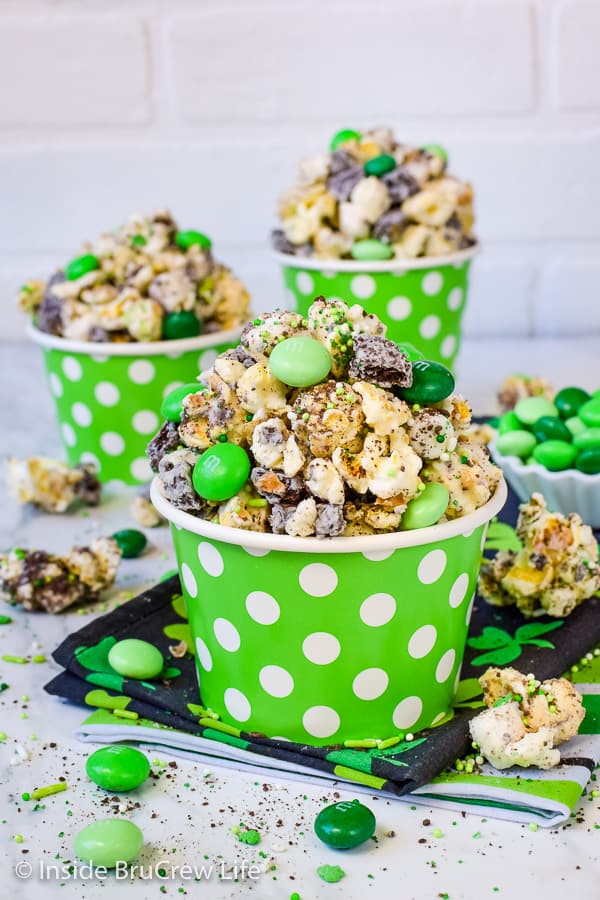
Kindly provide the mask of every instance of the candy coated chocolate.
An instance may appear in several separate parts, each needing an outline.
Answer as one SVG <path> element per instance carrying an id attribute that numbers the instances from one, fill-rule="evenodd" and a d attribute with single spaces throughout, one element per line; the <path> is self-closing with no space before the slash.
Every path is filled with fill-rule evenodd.
<path id="1" fill-rule="evenodd" d="M 583 473 L 593 475 L 600 473 L 600 447 L 590 447 L 581 451 L 577 457 L 576 464 L 576 468 Z"/>
<path id="2" fill-rule="evenodd" d="M 400 388 L 397 395 L 410 404 L 425 405 L 442 401 L 454 391 L 455 383 L 454 377 L 449 369 L 443 365 L 434 361 L 426 360 L 418 360 L 412 364 L 413 380 L 411 387 Z"/>
<path id="3" fill-rule="evenodd" d="M 590 399 L 590 395 L 584 390 L 578 387 L 566 387 L 559 391 L 554 398 L 554 403 L 561 417 L 567 419 L 577 415 L 581 406 Z"/>
<path id="4" fill-rule="evenodd" d="M 364 165 L 364 171 L 367 176 L 372 176 L 381 177 L 396 168 L 397 164 L 395 158 L 388 154 L 382 154 L 369 160 Z"/>
<path id="5" fill-rule="evenodd" d="M 175 235 L 175 242 L 180 248 L 185 250 L 194 245 L 198 245 L 203 249 L 210 249 L 212 242 L 208 236 L 198 231 L 192 230 L 188 230 L 184 231 L 177 231 Z"/>
<path id="6" fill-rule="evenodd" d="M 90 272 L 100 268 L 100 261 L 94 254 L 85 254 L 70 261 L 65 267 L 65 278 L 70 281 L 75 280 Z"/>
<path id="7" fill-rule="evenodd" d="M 108 654 L 108 661 L 111 667 L 119 674 L 125 677 L 141 680 L 152 679 L 159 675 L 164 665 L 163 657 L 158 648 L 146 641 L 132 638 L 119 641 L 112 646 Z"/>
<path id="8" fill-rule="evenodd" d="M 365 239 L 363 240 L 355 241 L 351 249 L 351 255 L 355 260 L 372 261 L 380 261 L 390 259 L 393 255 L 393 251 L 391 247 L 379 240 L 373 239 Z"/>
<path id="9" fill-rule="evenodd" d="M 200 335 L 202 328 L 202 324 L 193 311 L 185 311 L 173 312 L 166 316 L 163 323 L 163 338 L 169 340 L 181 339 Z"/>
<path id="10" fill-rule="evenodd" d="M 550 440 L 559 440 L 567 442 L 571 441 L 572 437 L 571 433 L 564 423 L 559 417 L 547 416 L 543 416 L 535 422 L 532 427 L 532 432 L 538 442 L 542 442 Z"/>
<path id="11" fill-rule="evenodd" d="M 572 444 L 559 440 L 549 440 L 537 445 L 533 451 L 533 459 L 551 471 L 561 471 L 571 467 L 577 457 L 577 450 Z"/>
<path id="12" fill-rule="evenodd" d="M 318 814 L 314 824 L 315 833 L 325 844 L 336 849 L 350 849 L 363 843 L 373 836 L 376 826 L 375 816 L 370 809 L 362 804 L 357 800 L 339 802 L 326 807 Z"/>
<path id="13" fill-rule="evenodd" d="M 342 129 L 333 136 L 330 143 L 330 149 L 333 153 L 340 146 L 345 143 L 353 140 L 360 141 L 362 136 L 360 132 L 352 129 Z"/>
<path id="14" fill-rule="evenodd" d="M 307 387 L 317 384 L 325 379 L 330 371 L 332 363 L 330 354 L 326 347 L 319 341 L 309 336 L 299 336 L 286 339 L 277 344 L 273 350 L 269 359 L 269 366 L 273 374 L 285 384 L 295 387 Z"/>
<path id="15" fill-rule="evenodd" d="M 515 456 L 524 459 L 530 456 L 536 446 L 536 442 L 535 438 L 531 432 L 522 429 L 508 432 L 500 435 L 496 441 L 496 447 L 499 453 L 505 456 Z"/>
<path id="16" fill-rule="evenodd" d="M 113 533 L 112 536 L 121 550 L 123 558 L 133 558 L 139 556 L 147 545 L 147 539 L 143 533 L 135 529 L 124 529 Z"/>
<path id="17" fill-rule="evenodd" d="M 588 427 L 596 427 L 600 426 L 600 396 L 590 399 L 579 408 L 578 415 Z"/>
<path id="18" fill-rule="evenodd" d="M 134 823 L 128 820 L 119 818 L 109 818 L 99 820 L 88 825 L 77 834 L 74 843 L 75 854 L 84 862 L 88 862 L 97 867 L 115 868 L 119 862 L 129 863 L 133 861 L 142 849 L 144 841 L 142 832 Z"/>
<path id="19" fill-rule="evenodd" d="M 521 399 L 515 406 L 514 411 L 518 418 L 523 424 L 531 426 L 539 419 L 544 416 L 557 417 L 558 411 L 554 404 L 545 398 L 540 396 L 534 396 Z"/>
<path id="20" fill-rule="evenodd" d="M 113 745 L 99 748 L 87 758 L 86 765 L 86 772 L 89 778 L 98 786 L 108 791 L 124 792 L 135 789 L 146 780 L 150 772 L 150 765 L 146 756 L 135 748 L 124 745 Z"/>
<path id="21" fill-rule="evenodd" d="M 231 498 L 243 487 L 249 477 L 251 465 L 248 455 L 244 449 L 235 444 L 226 442 L 217 444 L 203 452 L 195 464 L 192 477 L 194 488 L 199 496 L 209 501 L 220 502 Z"/>
<path id="22" fill-rule="evenodd" d="M 161 406 L 161 413 L 163 417 L 172 422 L 180 423 L 182 415 L 182 403 L 185 397 L 191 394 L 206 390 L 205 386 L 197 382 L 182 385 L 169 392 L 163 400 Z"/>
<path id="23" fill-rule="evenodd" d="M 446 486 L 439 483 L 429 483 L 421 493 L 409 502 L 402 517 L 401 526 L 402 530 L 416 529 L 430 526 L 436 523 L 445 512 L 449 502 L 449 492 Z"/>

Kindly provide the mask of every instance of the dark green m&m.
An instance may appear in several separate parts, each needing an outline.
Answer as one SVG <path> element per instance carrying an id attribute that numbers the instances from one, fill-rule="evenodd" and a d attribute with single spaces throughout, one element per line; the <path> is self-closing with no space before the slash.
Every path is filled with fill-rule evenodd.
<path id="1" fill-rule="evenodd" d="M 376 826 L 375 817 L 371 810 L 356 800 L 339 802 L 326 807 L 318 814 L 314 824 L 314 830 L 318 838 L 329 846 L 336 849 L 350 849 L 363 843 L 373 836 Z"/>
<path id="2" fill-rule="evenodd" d="M 174 340 L 197 336 L 201 334 L 202 330 L 202 324 L 194 312 L 190 310 L 171 313 L 165 317 L 163 324 L 163 338 L 167 340 Z"/>
<path id="3" fill-rule="evenodd" d="M 96 270 L 100 268 L 100 261 L 94 254 L 85 254 L 72 260 L 66 265 L 64 270 L 66 279 L 70 281 L 76 280 L 88 273 Z"/>
<path id="4" fill-rule="evenodd" d="M 538 442 L 542 442 L 550 440 L 557 440 L 570 442 L 572 438 L 571 432 L 559 417 L 547 416 L 541 416 L 532 426 L 532 432 Z"/>
<path id="5" fill-rule="evenodd" d="M 582 450 L 577 457 L 575 465 L 578 470 L 586 474 L 593 475 L 600 473 L 600 447 L 589 447 L 589 448 Z"/>
<path id="6" fill-rule="evenodd" d="M 567 419 L 577 415 L 580 408 L 586 401 L 590 399 L 590 395 L 583 389 L 578 387 L 566 387 L 559 391 L 554 398 L 554 404 L 560 415 L 563 419 Z"/>
<path id="7" fill-rule="evenodd" d="M 366 175 L 371 176 L 381 177 L 396 168 L 397 164 L 395 158 L 388 154 L 382 154 L 372 158 L 365 163 L 363 168 Z"/>
<path id="8" fill-rule="evenodd" d="M 397 395 L 409 403 L 425 405 L 442 401 L 454 391 L 455 383 L 454 376 L 448 368 L 437 362 L 429 360 L 418 360 L 412 363 L 413 382 L 411 387 L 397 389 Z"/>
<path id="9" fill-rule="evenodd" d="M 203 233 L 193 230 L 188 230 L 184 231 L 177 231 L 175 235 L 175 244 L 182 249 L 186 250 L 193 245 L 197 245 L 204 249 L 210 249 L 212 245 L 211 239 Z"/>
<path id="10" fill-rule="evenodd" d="M 178 387 L 169 392 L 163 400 L 161 406 L 161 415 L 169 421 L 177 423 L 181 421 L 182 413 L 182 402 L 186 396 L 207 390 L 205 386 L 197 382 L 193 383 L 185 384 Z"/>
<path id="11" fill-rule="evenodd" d="M 244 449 L 235 444 L 226 442 L 217 444 L 204 451 L 198 459 L 194 467 L 192 477 L 194 488 L 200 497 L 215 502 L 221 502 L 234 496 L 244 485 L 249 477 L 251 465 L 248 455 Z"/>
<path id="12" fill-rule="evenodd" d="M 123 558 L 133 558 L 139 556 L 147 544 L 147 539 L 143 533 L 135 529 L 124 529 L 114 533 L 112 536 L 121 550 Z"/>

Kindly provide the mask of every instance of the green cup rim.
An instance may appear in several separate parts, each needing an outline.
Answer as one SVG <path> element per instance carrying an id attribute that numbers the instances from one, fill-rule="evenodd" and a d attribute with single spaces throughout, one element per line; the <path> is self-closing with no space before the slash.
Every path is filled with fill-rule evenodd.
<path id="1" fill-rule="evenodd" d="M 435 269 L 459 265 L 474 258 L 481 250 L 481 245 L 479 241 L 470 248 L 450 254 L 437 256 L 421 257 L 406 260 L 396 259 L 381 261 L 333 260 L 310 257 L 303 257 L 272 251 L 273 258 L 283 266 L 288 268 L 306 270 L 315 270 L 334 274 L 351 273 L 382 273 L 403 274 L 408 271 L 433 268 Z"/>
<path id="2" fill-rule="evenodd" d="M 178 354 L 191 351 L 208 349 L 224 343 L 238 342 L 245 324 L 232 329 L 186 338 L 166 341 L 121 343 L 76 341 L 42 332 L 29 322 L 26 329 L 27 336 L 43 348 L 58 350 L 68 353 L 75 353 L 93 356 L 116 357 L 148 356 Z"/>
<path id="3" fill-rule="evenodd" d="M 500 480 L 493 495 L 487 503 L 472 513 L 452 521 L 420 529 L 373 535 L 329 538 L 297 537 L 245 530 L 213 523 L 177 509 L 164 495 L 159 477 L 155 476 L 151 483 L 150 494 L 151 501 L 160 514 L 180 530 L 184 530 L 217 542 L 240 545 L 252 549 L 267 551 L 274 550 L 287 552 L 316 554 L 339 553 L 377 553 L 430 544 L 438 544 L 459 535 L 467 535 L 496 516 L 507 501 L 508 490 L 504 477 Z"/>

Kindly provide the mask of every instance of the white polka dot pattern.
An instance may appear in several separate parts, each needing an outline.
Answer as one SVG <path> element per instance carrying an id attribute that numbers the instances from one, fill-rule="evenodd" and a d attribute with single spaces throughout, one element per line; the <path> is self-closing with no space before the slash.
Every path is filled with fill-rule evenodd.
<path id="1" fill-rule="evenodd" d="M 275 598 L 271 595 L 263 591 L 253 591 L 248 594 L 246 598 L 246 608 L 249 616 L 257 623 L 263 625 L 272 625 L 280 618 L 280 608 L 278 603 Z"/>
<path id="2" fill-rule="evenodd" d="M 251 715 L 251 706 L 247 697 L 239 690 L 235 688 L 229 688 L 225 691 L 223 701 L 228 712 L 237 722 L 247 722 Z"/>
<path id="3" fill-rule="evenodd" d="M 213 629 L 216 639 L 223 649 L 229 652 L 236 652 L 240 647 L 241 643 L 240 634 L 234 625 L 227 619 L 220 617 L 215 620 L 213 625 Z"/>
<path id="4" fill-rule="evenodd" d="M 223 574 L 224 566 L 223 558 L 215 546 L 207 542 L 201 542 L 198 546 L 198 558 L 205 572 L 214 577 L 218 577 Z"/>
<path id="5" fill-rule="evenodd" d="M 153 411 L 147 410 L 139 410 L 134 415 L 132 421 L 133 427 L 136 432 L 146 435 L 153 434 L 158 430 L 159 424 L 158 416 Z"/>
<path id="6" fill-rule="evenodd" d="M 328 706 L 323 705 L 310 707 L 304 714 L 302 721 L 305 729 L 310 735 L 320 739 L 331 737 L 340 728 L 340 717 L 334 709 Z"/>
<path id="7" fill-rule="evenodd" d="M 136 384 L 146 384 L 152 381 L 156 374 L 154 365 L 150 361 L 139 359 L 130 364 L 128 372 L 130 380 Z"/>
<path id="8" fill-rule="evenodd" d="M 426 554 L 418 565 L 417 576 L 420 582 L 427 585 L 432 584 L 438 580 L 442 575 L 446 566 L 447 559 L 446 554 L 442 549 L 436 549 Z"/>
<path id="9" fill-rule="evenodd" d="M 421 659 L 428 655 L 431 651 L 437 640 L 437 630 L 432 624 L 423 625 L 413 633 L 408 643 L 408 652 L 411 657 L 415 659 Z"/>
<path id="10" fill-rule="evenodd" d="M 360 617 L 365 624 L 371 627 L 379 627 L 385 625 L 392 619 L 396 612 L 396 602 L 393 596 L 387 593 L 377 593 L 371 595 L 364 600 L 360 608 Z"/>
<path id="11" fill-rule="evenodd" d="M 116 406 L 120 399 L 120 392 L 116 385 L 110 382 L 102 381 L 97 384 L 94 391 L 97 401 L 102 405 L 108 407 Z"/>
<path id="12" fill-rule="evenodd" d="M 352 278 L 351 285 L 351 289 L 354 296 L 360 299 L 369 299 L 375 294 L 376 288 L 376 284 L 374 279 L 371 275 L 361 274 Z"/>
<path id="13" fill-rule="evenodd" d="M 294 681 L 291 675 L 287 670 L 280 666 L 274 665 L 269 665 L 262 668 L 259 674 L 259 681 L 266 693 L 275 698 L 283 698 L 289 696 L 292 692 L 294 688 Z"/>
<path id="14" fill-rule="evenodd" d="M 389 684 L 389 678 L 386 672 L 380 668 L 373 667 L 362 671 L 354 678 L 352 685 L 353 693 L 360 699 L 368 701 L 376 699 L 386 692 Z"/>
<path id="15" fill-rule="evenodd" d="M 125 442 L 122 436 L 118 432 L 110 431 L 101 435 L 100 444 L 105 453 L 111 456 L 117 456 L 122 454 L 125 448 Z"/>
<path id="16" fill-rule="evenodd" d="M 305 657 L 311 662 L 318 665 L 327 665 L 335 661 L 338 657 L 341 651 L 341 646 L 339 640 L 332 634 L 325 632 L 314 632 L 306 637 L 302 645 L 302 651 Z"/>
<path id="17" fill-rule="evenodd" d="M 321 597 L 328 596 L 336 589 L 338 580 L 336 572 L 331 566 L 320 563 L 310 563 L 301 570 L 299 577 L 299 582 L 302 589 L 306 594 L 315 597 Z"/>
<path id="18" fill-rule="evenodd" d="M 198 660 L 205 672 L 210 672 L 213 667 L 213 663 L 212 656 L 207 645 L 202 638 L 198 637 L 196 639 L 196 648 Z"/>
<path id="19" fill-rule="evenodd" d="M 198 592 L 198 588 L 196 580 L 189 565 L 184 562 L 181 567 L 181 574 L 185 589 L 191 598 L 196 598 Z"/>
<path id="20" fill-rule="evenodd" d="M 406 698 L 399 703 L 395 708 L 392 717 L 393 724 L 400 729 L 407 729 L 415 725 L 421 715 L 423 707 L 423 702 L 420 697 L 414 695 Z"/>

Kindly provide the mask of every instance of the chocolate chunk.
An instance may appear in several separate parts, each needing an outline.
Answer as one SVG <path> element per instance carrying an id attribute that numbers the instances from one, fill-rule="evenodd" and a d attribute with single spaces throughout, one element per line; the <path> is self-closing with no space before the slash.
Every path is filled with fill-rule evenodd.
<path id="1" fill-rule="evenodd" d="M 82 473 L 82 478 L 75 488 L 76 495 L 85 503 L 89 505 L 96 506 L 100 502 L 101 486 L 97 477 L 94 465 L 80 463 L 74 468 Z"/>
<path id="2" fill-rule="evenodd" d="M 375 225 L 373 229 L 373 236 L 380 240 L 386 240 L 393 243 L 401 239 L 403 233 L 407 225 L 405 217 L 401 209 L 390 209 L 388 212 L 384 213 Z"/>
<path id="3" fill-rule="evenodd" d="M 99 326 L 96 325 L 91 327 L 88 333 L 88 340 L 92 342 L 104 342 L 110 340 L 109 334 L 106 330 Z"/>
<path id="4" fill-rule="evenodd" d="M 308 256 L 312 254 L 313 250 L 311 243 L 294 244 L 288 239 L 283 230 L 279 229 L 274 229 L 271 233 L 271 240 L 273 248 L 278 252 L 286 254 L 301 256 Z"/>
<path id="5" fill-rule="evenodd" d="M 391 200 L 394 204 L 403 202 L 409 197 L 419 192 L 420 188 L 418 183 L 410 173 L 401 166 L 399 166 L 387 173 L 381 179 L 387 188 Z"/>
<path id="6" fill-rule="evenodd" d="M 343 506 L 326 503 L 317 505 L 316 535 L 318 538 L 339 536 L 343 531 L 346 523 L 344 515 Z"/>
<path id="7" fill-rule="evenodd" d="M 208 416 L 208 422 L 210 427 L 215 428 L 220 428 L 224 427 L 234 414 L 233 408 L 226 406 L 223 401 L 218 401 L 218 402 L 210 404 Z"/>
<path id="8" fill-rule="evenodd" d="M 180 438 L 177 424 L 169 421 L 165 421 L 159 431 L 146 447 L 146 453 L 150 461 L 153 471 L 158 471 L 160 461 L 165 454 L 177 448 L 180 443 Z"/>
<path id="9" fill-rule="evenodd" d="M 327 183 L 327 190 L 339 201 L 344 201 L 348 200 L 353 189 L 365 176 L 362 166 L 355 165 L 350 168 L 345 168 L 336 174 L 328 176 Z"/>
<path id="10" fill-rule="evenodd" d="M 165 497 L 175 506 L 183 511 L 195 514 L 204 514 L 208 508 L 206 502 L 196 494 L 192 481 L 193 461 L 198 458 L 190 450 L 179 450 L 161 457 L 158 467 L 159 476 L 161 480 Z"/>
<path id="11" fill-rule="evenodd" d="M 274 534 L 285 534 L 285 526 L 287 521 L 295 511 L 295 507 L 291 506 L 286 507 L 279 504 L 276 504 L 272 506 L 271 514 L 269 518 L 269 523 Z"/>
<path id="12" fill-rule="evenodd" d="M 408 387 L 412 386 L 412 366 L 406 355 L 402 352 L 394 342 L 383 337 L 361 333 L 354 338 L 353 357 L 349 366 L 349 375 L 356 380 L 362 380 L 374 383 L 384 388 L 389 388 L 393 386 Z"/>
<path id="13" fill-rule="evenodd" d="M 260 467 L 254 467 L 251 473 L 251 480 L 256 490 L 272 504 L 283 502 L 290 504 L 298 503 L 306 494 L 306 487 L 303 479 L 298 476 L 287 476 L 282 473 Z"/>

